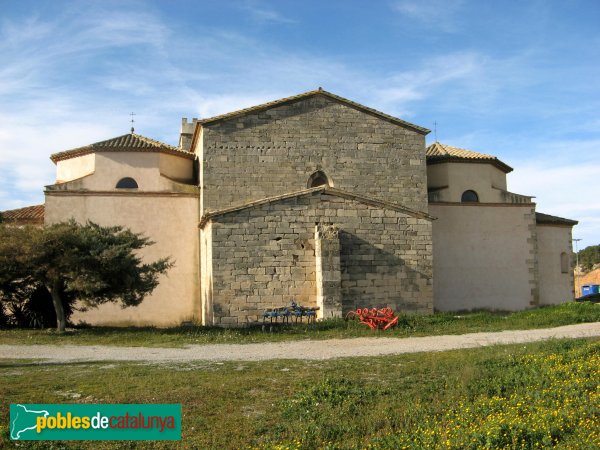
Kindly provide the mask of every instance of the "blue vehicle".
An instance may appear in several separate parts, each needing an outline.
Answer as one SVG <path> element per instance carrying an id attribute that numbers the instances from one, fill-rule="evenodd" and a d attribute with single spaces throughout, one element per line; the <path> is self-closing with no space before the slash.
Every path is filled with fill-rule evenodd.
<path id="1" fill-rule="evenodd" d="M 583 285 L 582 288 L 582 297 L 585 297 L 590 295 L 599 294 L 600 292 L 600 285 L 594 285 Z"/>

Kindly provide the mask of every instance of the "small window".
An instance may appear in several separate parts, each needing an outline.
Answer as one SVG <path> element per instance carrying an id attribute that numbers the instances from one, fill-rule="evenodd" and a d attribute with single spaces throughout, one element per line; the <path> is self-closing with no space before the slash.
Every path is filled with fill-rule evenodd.
<path id="1" fill-rule="evenodd" d="M 307 185 L 308 188 L 311 188 L 325 185 L 330 186 L 332 185 L 329 179 L 326 174 L 322 171 L 318 171 L 314 172 L 309 178 Z"/>
<path id="2" fill-rule="evenodd" d="M 474 191 L 472 190 L 468 190 L 463 193 L 461 198 L 461 202 L 479 202 L 478 194 Z"/>
<path id="3" fill-rule="evenodd" d="M 139 188 L 137 183 L 134 179 L 129 177 L 125 177 L 118 181 L 118 182 L 116 186 L 117 189 L 135 189 Z"/>
<path id="4" fill-rule="evenodd" d="M 569 271 L 569 258 L 567 253 L 566 252 L 562 252 L 560 256 L 561 272 L 562 273 L 568 273 Z"/>

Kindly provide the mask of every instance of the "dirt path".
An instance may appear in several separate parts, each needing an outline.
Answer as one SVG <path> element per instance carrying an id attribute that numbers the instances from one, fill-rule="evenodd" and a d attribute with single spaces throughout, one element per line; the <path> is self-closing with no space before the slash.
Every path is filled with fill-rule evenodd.
<path id="1" fill-rule="evenodd" d="M 322 360 L 343 357 L 374 356 L 408 353 L 439 351 L 504 344 L 523 343 L 555 338 L 567 338 L 596 337 L 600 336 L 600 322 L 572 325 L 548 329 L 525 330 L 407 338 L 363 338 L 281 342 L 275 343 L 192 345 L 181 348 L 113 347 L 108 346 L 0 345 L 0 359 L 41 359 L 53 362 L 94 361 L 136 361 L 159 362 L 214 361 L 256 361 L 278 359 Z"/>

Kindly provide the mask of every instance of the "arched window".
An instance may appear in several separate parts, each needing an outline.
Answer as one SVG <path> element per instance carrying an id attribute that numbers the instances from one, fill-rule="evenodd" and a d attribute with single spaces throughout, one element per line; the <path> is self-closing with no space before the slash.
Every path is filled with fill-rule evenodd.
<path id="1" fill-rule="evenodd" d="M 474 191 L 472 190 L 468 190 L 462 193 L 461 202 L 479 202 L 478 194 Z"/>
<path id="2" fill-rule="evenodd" d="M 139 188 L 137 183 L 134 179 L 129 177 L 125 177 L 118 181 L 118 182 L 116 186 L 117 189 L 135 189 Z"/>
<path id="3" fill-rule="evenodd" d="M 568 273 L 569 271 L 569 258 L 567 253 L 566 252 L 562 252 L 560 256 L 561 272 L 562 273 Z"/>
<path id="4" fill-rule="evenodd" d="M 332 184 L 327 176 L 323 171 L 319 170 L 319 171 L 314 172 L 309 178 L 307 185 L 308 188 L 318 187 L 323 185 L 332 186 Z"/>

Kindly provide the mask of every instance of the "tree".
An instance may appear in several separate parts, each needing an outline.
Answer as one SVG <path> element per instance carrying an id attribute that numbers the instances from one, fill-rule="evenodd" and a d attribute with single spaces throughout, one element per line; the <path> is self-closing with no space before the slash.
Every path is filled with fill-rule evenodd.
<path id="1" fill-rule="evenodd" d="M 56 326 L 56 315 L 51 296 L 46 287 L 39 283 L 25 286 L 21 289 L 17 289 L 0 299 L 0 328 L 11 325 L 15 326 L 33 328 L 46 328 Z M 70 293 L 62 292 L 61 295 L 65 317 L 67 323 L 73 311 L 74 299 Z"/>
<path id="2" fill-rule="evenodd" d="M 170 258 L 163 258 L 151 263 L 143 263 L 137 251 L 153 243 L 150 239 L 119 226 L 105 227 L 89 222 L 83 226 L 72 220 L 43 228 L 29 227 L 9 227 L 0 225 L 0 295 L 4 300 L 19 290 L 38 285 L 44 286 L 51 295 L 59 333 L 66 328 L 65 309 L 65 294 L 79 301 L 79 309 L 85 309 L 109 302 L 120 302 L 123 307 L 138 305 L 158 284 L 158 276 L 165 273 L 173 264 Z"/>
<path id="3" fill-rule="evenodd" d="M 600 264 L 600 245 L 594 245 L 586 247 L 578 252 L 579 258 L 579 265 L 587 272 L 591 270 L 596 264 Z"/>

